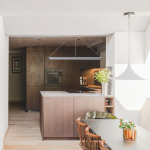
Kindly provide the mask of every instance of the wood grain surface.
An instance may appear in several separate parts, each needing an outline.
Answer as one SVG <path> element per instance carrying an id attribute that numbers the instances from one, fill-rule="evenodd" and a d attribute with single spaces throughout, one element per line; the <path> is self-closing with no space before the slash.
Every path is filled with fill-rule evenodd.
<path id="1" fill-rule="evenodd" d="M 70 90 L 78 90 L 80 87 L 80 66 L 79 62 L 80 64 L 79 60 L 63 60 L 63 91 Z M 63 57 L 74 57 L 74 47 L 63 47 Z M 78 55 L 79 55 L 78 51 L 77 54 Z"/>
<path id="2" fill-rule="evenodd" d="M 44 104 L 43 108 L 44 112 L 44 137 L 73 137 L 73 97 L 45 97 L 44 100 Z"/>
<path id="3" fill-rule="evenodd" d="M 49 46 L 45 47 L 45 68 L 54 68 L 58 69 L 62 68 L 62 65 L 63 61 L 61 60 L 51 60 L 46 57 L 48 57 L 52 54 L 51 58 L 52 57 L 62 57 L 62 47 L 60 48 L 55 52 L 54 51 L 59 47 L 47 47 Z"/>
<path id="4" fill-rule="evenodd" d="M 44 51 L 34 51 L 28 52 L 27 50 L 26 57 L 26 72 L 27 86 L 44 86 Z"/>
<path id="5" fill-rule="evenodd" d="M 88 68 L 86 69 L 90 68 L 88 69 L 92 68 L 90 69 L 95 68 L 100 68 L 100 60 L 80 60 L 80 67 L 81 69 L 85 69 Z M 80 57 L 99 57 L 95 54 L 94 50 L 93 52 L 90 48 L 85 47 L 81 47 L 80 50 Z"/>
<path id="6" fill-rule="evenodd" d="M 21 105 L 11 104 L 9 106 L 9 128 L 8 133 L 4 142 L 4 146 L 3 150 L 63 150 L 61 149 L 70 150 L 81 150 L 80 146 L 79 145 L 79 140 L 60 140 L 56 139 L 43 141 L 41 136 L 40 129 L 40 113 L 38 112 L 30 112 L 28 113 L 24 110 L 26 110 L 25 105 Z"/>
<path id="7" fill-rule="evenodd" d="M 41 98 L 40 91 L 44 91 L 44 87 L 27 87 L 27 108 L 25 109 L 30 110 L 38 110 L 39 112 L 40 108 Z"/>
<path id="8" fill-rule="evenodd" d="M 45 87 L 45 91 L 62 91 L 62 87 Z"/>
<path id="9" fill-rule="evenodd" d="M 74 137 L 78 137 L 78 133 L 76 124 L 76 120 L 78 117 L 82 117 L 80 118 L 84 119 L 87 112 L 96 111 L 104 111 L 104 97 L 74 97 L 73 106 L 74 114 L 73 119 L 73 123 L 74 127 L 73 132 Z"/>

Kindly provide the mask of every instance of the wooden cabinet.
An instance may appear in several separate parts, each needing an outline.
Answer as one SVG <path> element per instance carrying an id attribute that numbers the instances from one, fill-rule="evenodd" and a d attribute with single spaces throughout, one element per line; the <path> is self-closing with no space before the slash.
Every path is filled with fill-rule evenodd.
<path id="1" fill-rule="evenodd" d="M 46 96 L 43 101 L 44 121 L 44 137 L 73 137 L 73 97 L 53 97 L 47 98 Z"/>
<path id="2" fill-rule="evenodd" d="M 26 58 L 26 72 L 27 86 L 44 86 L 44 48 L 43 46 L 43 50 L 40 46 L 39 49 L 35 50 L 36 49 L 34 46 L 32 50 L 31 47 L 27 47 Z"/>
<path id="3" fill-rule="evenodd" d="M 55 68 L 59 69 L 62 68 L 62 62 L 64 61 L 60 60 L 51 60 L 46 57 L 49 57 L 52 53 L 52 57 L 62 57 L 62 47 L 60 48 L 55 52 L 54 51 L 59 47 L 45 47 L 45 68 Z"/>
<path id="4" fill-rule="evenodd" d="M 79 117 L 83 118 L 81 119 L 85 118 L 85 116 L 87 112 L 96 111 L 104 111 L 104 97 L 74 97 L 74 105 L 73 110 L 74 108 L 74 114 L 73 118 L 74 118 L 73 122 L 74 126 L 73 133 L 74 131 L 74 137 L 78 137 L 78 132 L 76 124 L 76 119 Z"/>
<path id="5" fill-rule="evenodd" d="M 35 110 L 39 111 L 40 109 L 41 100 L 41 96 L 40 91 L 44 91 L 44 87 L 27 87 L 27 99 L 26 104 L 27 102 L 26 107 L 27 108 L 25 109 L 30 110 L 37 111 Z"/>
<path id="6" fill-rule="evenodd" d="M 83 69 L 89 69 L 96 68 L 100 68 L 100 60 L 80 60 L 80 68 Z M 85 47 L 80 47 L 80 57 L 99 57 L 95 54 L 96 53 L 89 48 Z"/>
<path id="7" fill-rule="evenodd" d="M 62 87 L 45 87 L 45 91 L 62 91 Z"/>
<path id="8" fill-rule="evenodd" d="M 40 124 L 42 138 L 45 139 L 59 137 L 78 137 L 78 134 L 76 120 L 79 116 L 80 117 L 83 119 L 84 119 L 87 112 L 96 111 L 104 111 L 105 108 L 104 103 L 104 97 L 87 97 L 89 96 L 83 97 L 43 97 L 42 95 L 41 99 Z"/>
<path id="9" fill-rule="evenodd" d="M 63 60 L 63 91 L 70 90 L 78 90 L 80 87 L 80 66 L 79 62 L 80 64 L 79 60 Z M 63 57 L 73 57 L 75 53 L 74 52 L 74 47 L 63 47 Z M 78 52 L 77 52 L 78 54 L 80 53 Z"/>

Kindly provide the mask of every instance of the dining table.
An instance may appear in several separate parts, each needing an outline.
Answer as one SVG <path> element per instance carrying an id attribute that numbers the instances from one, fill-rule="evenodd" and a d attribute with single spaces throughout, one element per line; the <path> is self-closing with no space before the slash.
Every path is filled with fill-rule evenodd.
<path id="1" fill-rule="evenodd" d="M 120 129 L 119 127 L 119 123 L 120 125 L 119 119 L 82 119 L 84 123 L 85 123 L 90 127 L 93 132 L 101 137 L 101 139 L 104 139 L 106 144 L 113 150 L 150 150 L 150 132 L 137 125 L 136 126 L 137 133 L 137 137 L 135 141 L 127 140 L 126 141 L 123 137 L 123 129 Z"/>

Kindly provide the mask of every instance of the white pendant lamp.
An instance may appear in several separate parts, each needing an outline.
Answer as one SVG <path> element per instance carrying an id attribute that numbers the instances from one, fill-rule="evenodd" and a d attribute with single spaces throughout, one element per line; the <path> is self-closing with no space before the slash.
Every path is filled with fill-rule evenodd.
<path id="1" fill-rule="evenodd" d="M 128 17 L 129 29 L 128 33 L 129 37 L 129 58 L 128 65 L 125 71 L 119 76 L 114 79 L 121 80 L 147 80 L 137 75 L 133 70 L 130 63 L 130 16 L 133 16 L 135 14 L 133 12 L 129 12 L 127 13 L 126 13 L 123 15 Z"/>
<path id="2" fill-rule="evenodd" d="M 75 40 L 75 53 L 74 57 L 51 57 L 57 50 L 67 42 L 70 38 L 71 37 L 67 38 L 67 40 L 62 43 L 49 57 L 46 58 L 49 58 L 51 60 L 99 60 L 103 57 L 101 57 L 85 42 L 81 37 L 81 40 L 92 50 L 93 50 L 93 52 L 97 55 L 99 56 L 97 57 L 76 57 L 76 38 L 74 38 Z"/>

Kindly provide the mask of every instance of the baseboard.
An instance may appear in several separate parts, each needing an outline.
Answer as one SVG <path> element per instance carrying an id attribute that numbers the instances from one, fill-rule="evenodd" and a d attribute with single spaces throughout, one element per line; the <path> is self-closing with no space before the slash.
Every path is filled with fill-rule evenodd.
<path id="1" fill-rule="evenodd" d="M 9 100 L 9 104 L 25 104 L 27 102 L 24 100 Z"/>
<path id="2" fill-rule="evenodd" d="M 3 139 L 3 149 L 4 147 L 4 143 L 9 129 L 9 127 L 7 127 L 7 131 L 6 129 L 5 135 Z"/>

